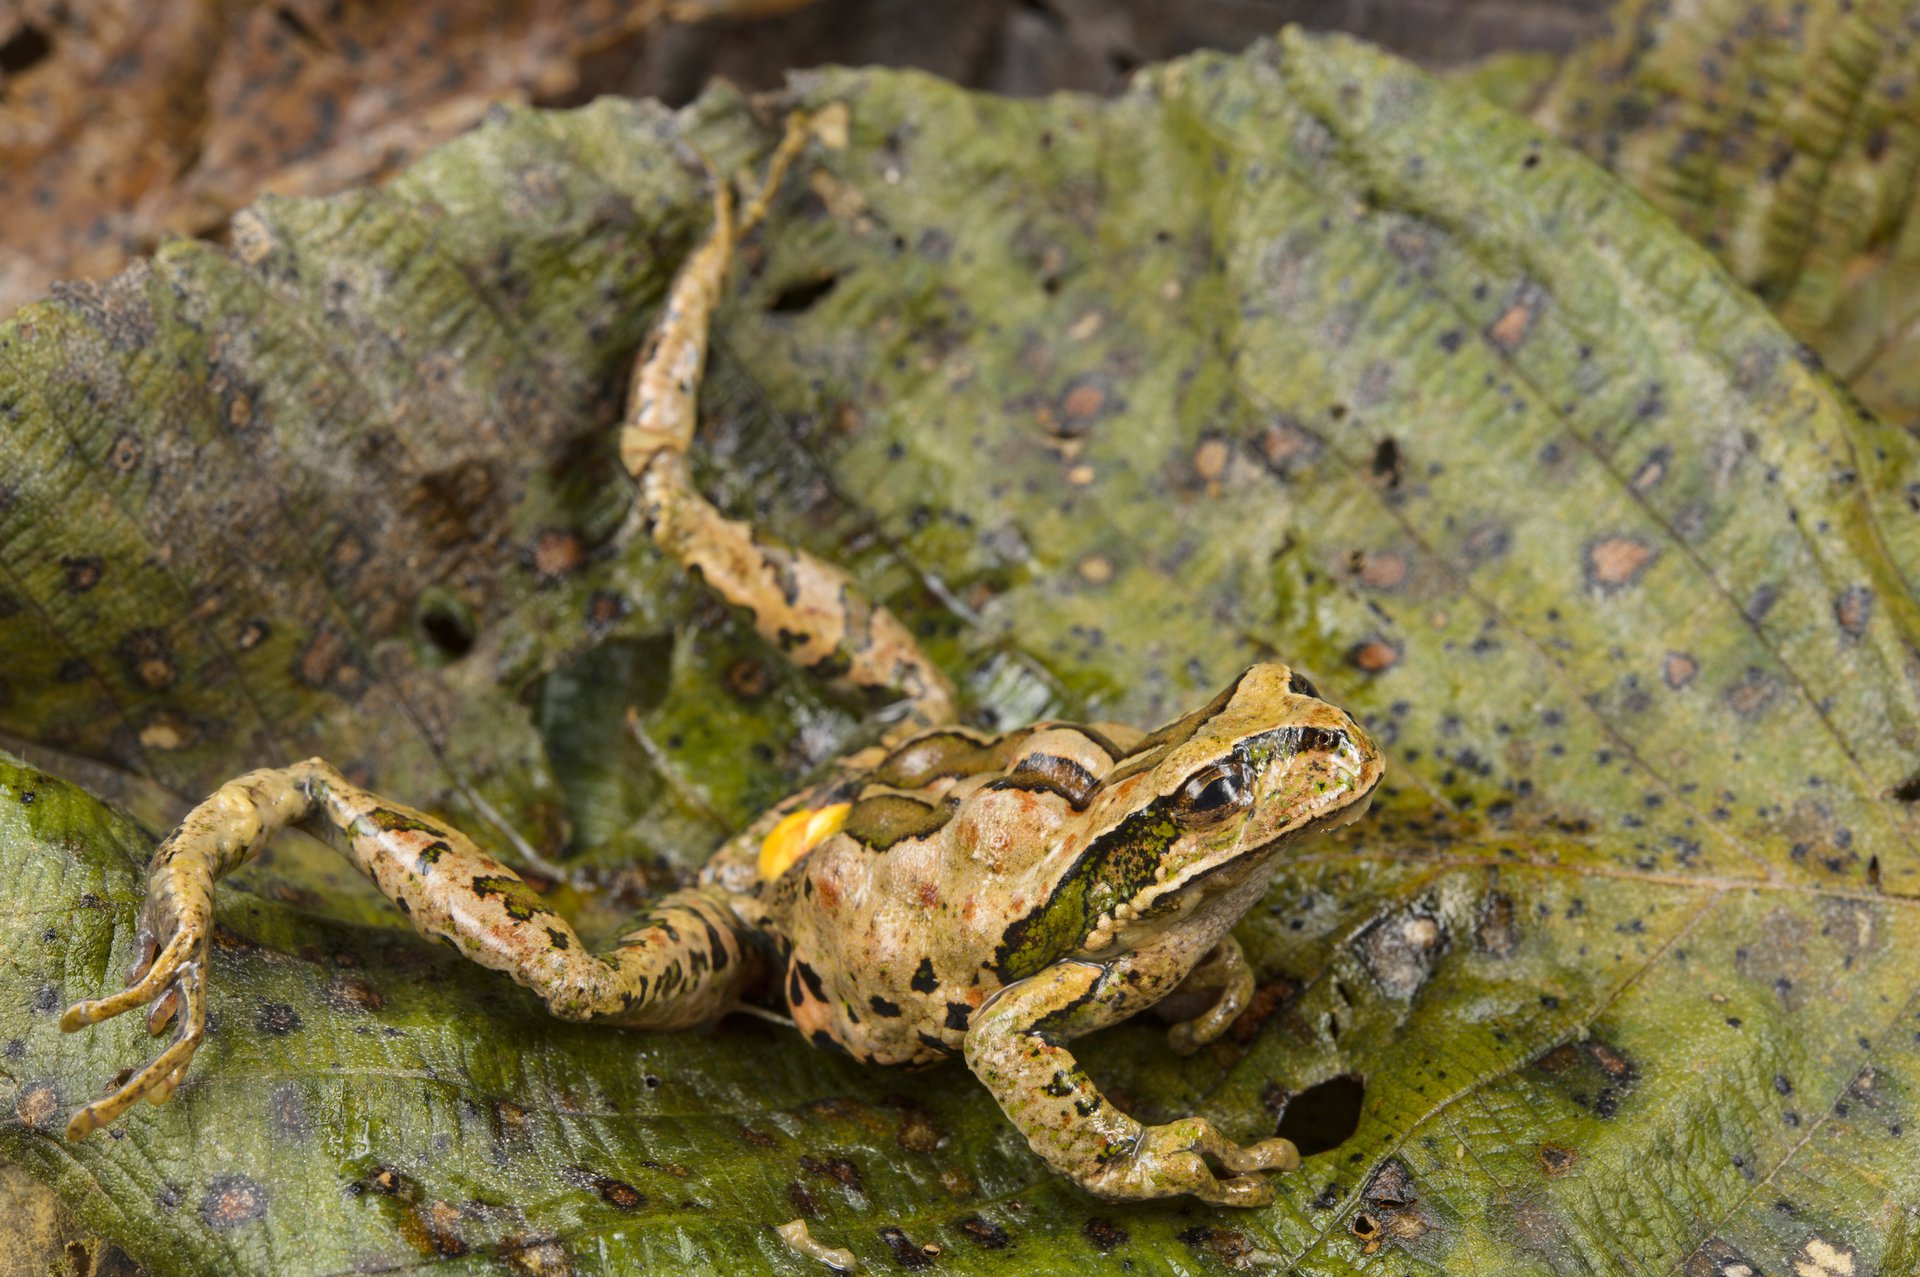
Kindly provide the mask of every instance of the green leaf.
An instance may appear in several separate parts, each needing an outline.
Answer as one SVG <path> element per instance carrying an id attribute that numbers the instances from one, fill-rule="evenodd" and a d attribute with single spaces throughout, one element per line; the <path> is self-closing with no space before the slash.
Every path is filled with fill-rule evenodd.
<path id="1" fill-rule="evenodd" d="M 1390 754 L 1374 816 L 1288 861 L 1240 930 L 1264 995 L 1226 1042 L 1184 1061 L 1145 1023 L 1087 1038 L 1081 1056 L 1118 1101 L 1150 1122 L 1198 1110 L 1238 1138 L 1321 1127 L 1323 1144 L 1264 1211 L 1097 1204 L 1046 1171 L 958 1064 L 916 1076 L 862 1070 L 748 1018 L 706 1035 L 632 1035 L 546 1021 L 531 997 L 413 938 L 330 861 L 284 848 L 223 895 L 209 1041 L 175 1101 L 76 1147 L 57 1135 L 65 1108 L 154 1047 L 130 1020 L 63 1038 L 57 1008 L 118 980 L 150 834 L 22 763 L 0 769 L 0 870 L 20 898 L 1 925 L 0 1081 L 15 1097 L 0 1152 L 55 1185 L 77 1219 L 158 1272 L 396 1267 L 814 1272 L 769 1230 L 797 1216 L 872 1269 L 1063 1272 L 1291 1267 L 1304 1272 L 1904 1271 L 1918 1259 L 1920 784 L 1915 440 L 1864 418 L 1759 302 L 1632 192 L 1521 120 L 1357 43 L 1290 33 L 1239 58 L 1203 55 L 1149 71 L 1124 98 L 1001 102 L 907 73 L 832 71 L 803 81 L 799 98 L 851 107 L 850 147 L 809 153 L 721 314 L 701 477 L 726 506 L 845 565 L 922 628 L 984 722 L 1064 712 L 1155 723 L 1201 701 L 1248 659 L 1280 652 L 1370 725 Z M 765 153 L 776 125 L 722 91 L 678 115 L 611 101 L 569 114 L 510 111 L 381 193 L 262 205 L 240 219 L 232 252 L 175 243 L 145 272 L 32 309 L 0 334 L 10 470 L 0 523 L 4 729 L 44 765 L 78 767 L 154 821 L 232 771 L 313 751 L 602 891 L 556 890 L 602 923 L 860 734 L 859 711 L 788 671 L 646 548 L 620 545 L 626 498 L 607 431 L 652 305 L 704 218 L 702 182 L 675 157 L 683 139 L 732 168 Z"/>
<path id="2" fill-rule="evenodd" d="M 1623 0 L 1599 34 L 1571 56 L 1534 111 L 1535 120 L 1614 171 L 1715 252 L 1735 277 L 1769 302 L 1788 328 L 1811 344 L 1874 412 L 1899 423 L 1920 423 L 1920 204 L 1913 198 L 1920 172 L 1920 4 L 1905 0 L 1813 5 L 1776 0 L 1744 5 L 1676 7 L 1647 0 Z"/>

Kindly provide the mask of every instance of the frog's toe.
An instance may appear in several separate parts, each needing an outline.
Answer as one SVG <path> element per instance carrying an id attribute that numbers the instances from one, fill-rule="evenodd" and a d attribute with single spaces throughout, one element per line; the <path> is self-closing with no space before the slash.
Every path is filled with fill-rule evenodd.
<path id="1" fill-rule="evenodd" d="M 1289 1139 L 1273 1138 L 1245 1147 L 1228 1143 L 1214 1156 L 1225 1169 L 1239 1173 L 1270 1170 L 1291 1171 L 1299 1168 L 1301 1158 L 1296 1147 Z"/>
<path id="2" fill-rule="evenodd" d="M 1300 1163 L 1298 1152 L 1292 1142 L 1283 1138 L 1272 1138 L 1244 1147 L 1226 1138 L 1210 1122 L 1200 1118 L 1190 1118 L 1169 1127 L 1189 1141 L 1188 1146 L 1205 1157 L 1210 1163 L 1235 1174 L 1269 1170 L 1294 1170 Z"/>
<path id="3" fill-rule="evenodd" d="M 1259 1174 L 1245 1174 L 1221 1177 L 1200 1153 L 1189 1150 L 1151 1152 L 1143 1150 L 1086 1183 L 1088 1190 L 1108 1200 L 1154 1200 L 1188 1194 L 1213 1204 L 1240 1207 L 1264 1206 L 1272 1202 L 1274 1195 L 1271 1185 Z"/>
<path id="4" fill-rule="evenodd" d="M 1164 1125 L 1146 1128 L 1131 1153 L 1108 1168 L 1087 1185 L 1095 1194 L 1114 1199 L 1150 1199 L 1190 1194 L 1211 1203 L 1239 1207 L 1263 1206 L 1272 1202 L 1275 1192 L 1259 1171 L 1294 1169 L 1300 1161 L 1292 1142 L 1276 1138 L 1243 1147 L 1227 1139 L 1206 1119 L 1191 1117 Z"/>
<path id="5" fill-rule="evenodd" d="M 1216 1182 L 1221 1195 L 1205 1199 L 1221 1205 L 1244 1208 L 1263 1207 L 1271 1204 L 1275 1197 L 1275 1190 L 1267 1179 L 1258 1175 L 1241 1175 Z"/>
<path id="6" fill-rule="evenodd" d="M 150 947 L 129 975 L 129 987 L 107 997 L 75 1003 L 62 1014 L 61 1029 L 72 1032 L 139 1007 L 150 1006 L 145 1017 L 148 1030 L 157 1035 L 177 1025 L 177 1036 L 157 1058 L 101 1098 L 73 1113 L 66 1135 L 74 1141 L 111 1122 L 142 1099 L 163 1104 L 177 1088 L 204 1035 L 204 1015 L 197 1012 L 204 1004 L 206 968 L 202 928 L 181 926 L 157 952 Z"/>
<path id="7" fill-rule="evenodd" d="M 143 1098 L 160 1105 L 170 1099 L 204 1036 L 204 1025 L 200 1018 L 192 1015 L 189 1001 L 181 1033 L 160 1055 L 126 1082 L 102 1098 L 82 1107 L 71 1116 L 66 1132 L 69 1140 L 78 1141 L 94 1130 L 109 1124 Z"/>
<path id="8" fill-rule="evenodd" d="M 1270 1205 L 1275 1196 L 1273 1186 L 1259 1174 L 1241 1174 L 1222 1178 L 1205 1158 L 1195 1152 L 1164 1159 L 1157 1179 L 1162 1190 L 1157 1197 L 1184 1192 L 1212 1204 L 1244 1208 Z"/>
<path id="9" fill-rule="evenodd" d="M 1193 1054 L 1211 1038 L 1202 1038 L 1200 1030 L 1201 1020 L 1179 1022 L 1173 1025 L 1166 1031 L 1169 1048 L 1177 1055 L 1185 1056 Z"/>
<path id="10" fill-rule="evenodd" d="M 158 1035 L 171 1023 L 179 1007 L 180 996 L 176 987 L 169 987 L 150 1007 L 147 1014 L 147 1023 L 150 1034 Z"/>
<path id="11" fill-rule="evenodd" d="M 135 967 L 127 987 L 104 998 L 83 1000 L 68 1007 L 62 1014 L 60 1025 L 63 1031 L 72 1032 L 114 1017 L 134 1008 L 154 1001 L 173 986 L 197 946 L 199 935 L 187 928 L 180 928 L 158 956 Z M 197 965 L 188 977 L 197 976 Z"/>
<path id="12" fill-rule="evenodd" d="M 185 1070 L 183 1066 L 158 1082 L 146 1093 L 145 1098 L 149 1104 L 156 1106 L 163 1105 L 169 1101 L 183 1080 Z"/>

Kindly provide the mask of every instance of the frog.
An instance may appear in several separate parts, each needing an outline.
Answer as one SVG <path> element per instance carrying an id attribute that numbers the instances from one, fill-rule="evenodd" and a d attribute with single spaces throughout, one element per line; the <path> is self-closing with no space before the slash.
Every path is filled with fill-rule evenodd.
<path id="1" fill-rule="evenodd" d="M 829 116 L 794 113 L 750 197 L 712 170 L 712 229 L 679 269 L 637 359 L 617 447 L 635 487 L 636 520 L 654 544 L 702 580 L 796 665 L 896 697 L 899 718 L 878 742 L 853 752 L 723 843 L 692 882 L 653 901 L 608 946 L 592 949 L 525 879 L 446 821 L 357 785 L 322 758 L 251 771 L 219 787 L 154 848 L 135 934 L 136 961 L 121 990 L 69 1006 L 59 1022 L 70 1033 L 143 1007 L 151 1033 L 174 1035 L 153 1059 L 71 1114 L 67 1135 L 79 1141 L 139 1103 L 170 1100 L 207 1032 L 216 882 L 258 855 L 280 830 L 298 827 L 336 848 L 423 934 L 530 989 L 556 1018 L 640 1031 L 690 1030 L 742 1011 L 784 1019 L 816 1047 L 874 1065 L 916 1069 L 962 1058 L 1044 1163 L 1098 1198 L 1127 1202 L 1187 1195 L 1229 1207 L 1271 1203 L 1270 1173 L 1299 1167 L 1299 1149 L 1278 1135 L 1239 1145 L 1202 1116 L 1144 1125 L 1105 1096 L 1068 1047 L 1073 1040 L 1153 1007 L 1170 1020 L 1169 1048 L 1188 1055 L 1219 1039 L 1252 1002 L 1256 977 L 1231 928 L 1264 895 L 1277 860 L 1302 840 L 1360 819 L 1383 775 L 1382 755 L 1357 721 L 1285 662 L 1253 663 L 1205 704 L 1150 732 L 1120 723 L 1047 720 L 996 733 L 963 722 L 954 686 L 901 621 L 836 566 L 726 516 L 694 487 L 688 465 L 712 320 L 741 240 L 766 218 L 783 175 L 809 144 L 844 132 Z"/>

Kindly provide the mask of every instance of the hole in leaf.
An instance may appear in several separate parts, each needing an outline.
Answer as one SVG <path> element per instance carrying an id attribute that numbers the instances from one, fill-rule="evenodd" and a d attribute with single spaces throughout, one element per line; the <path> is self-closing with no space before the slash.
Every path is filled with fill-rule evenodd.
<path id="1" fill-rule="evenodd" d="M 10 75 L 18 75 L 44 60 L 51 52 L 51 43 L 44 33 L 32 25 L 23 25 L 15 35 L 0 46 L 0 70 Z"/>
<path id="2" fill-rule="evenodd" d="M 801 314 L 809 310 L 819 301 L 834 290 L 839 278 L 837 274 L 829 274 L 818 278 L 799 281 L 784 287 L 767 303 L 766 312 L 776 314 Z"/>
<path id="3" fill-rule="evenodd" d="M 471 613 L 462 602 L 450 594 L 432 591 L 420 601 L 415 620 L 422 636 L 435 653 L 449 661 L 461 659 L 471 651 L 476 639 L 476 626 Z"/>
<path id="4" fill-rule="evenodd" d="M 1909 803 L 1920 801 L 1920 773 L 1892 788 L 1889 792 L 1890 796 L 1897 801 Z"/>
<path id="5" fill-rule="evenodd" d="M 1337 1148 L 1353 1135 L 1358 1126 L 1365 1085 L 1358 1075 L 1343 1074 L 1308 1088 L 1288 1099 L 1278 1121 L 1276 1134 L 1292 1141 L 1304 1157 Z"/>

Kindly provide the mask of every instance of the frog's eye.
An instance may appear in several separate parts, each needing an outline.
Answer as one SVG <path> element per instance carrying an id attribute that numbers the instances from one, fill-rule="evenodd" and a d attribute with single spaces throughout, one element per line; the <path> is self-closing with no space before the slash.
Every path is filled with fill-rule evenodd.
<path id="1" fill-rule="evenodd" d="M 1253 801 L 1252 771 L 1245 763 L 1233 761 L 1211 766 L 1193 775 L 1178 793 L 1174 807 L 1175 819 L 1184 826 L 1200 826 L 1216 823 L 1248 809 Z"/>
<path id="2" fill-rule="evenodd" d="M 1321 699 L 1318 689 L 1309 679 L 1297 672 L 1291 672 L 1288 682 L 1288 690 L 1293 693 Z"/>

